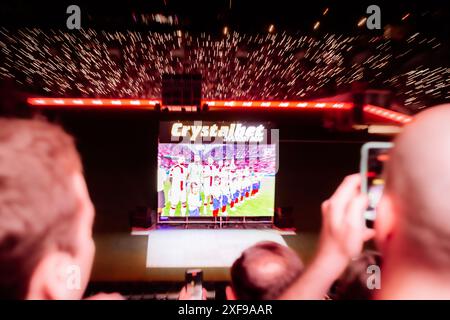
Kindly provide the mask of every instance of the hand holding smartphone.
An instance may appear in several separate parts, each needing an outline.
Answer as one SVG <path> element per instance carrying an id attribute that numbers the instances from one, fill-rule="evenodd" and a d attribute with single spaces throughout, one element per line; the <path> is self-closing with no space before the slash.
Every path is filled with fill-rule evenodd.
<path id="1" fill-rule="evenodd" d="M 188 269 L 185 274 L 185 278 L 187 294 L 190 298 L 190 300 L 203 300 L 203 271 L 200 269 Z"/>
<path id="2" fill-rule="evenodd" d="M 376 217 L 376 208 L 382 195 L 385 182 L 383 174 L 384 166 L 389 157 L 389 150 L 393 147 L 393 143 L 387 142 L 368 142 L 362 146 L 361 151 L 360 174 L 361 172 L 361 191 L 367 195 L 369 200 L 369 204 L 365 214 L 366 223 L 367 227 L 372 228 Z"/>

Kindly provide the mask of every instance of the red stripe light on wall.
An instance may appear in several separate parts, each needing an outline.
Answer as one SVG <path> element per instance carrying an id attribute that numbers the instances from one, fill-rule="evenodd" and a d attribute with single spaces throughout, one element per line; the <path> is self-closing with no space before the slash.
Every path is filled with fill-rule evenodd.
<path id="1" fill-rule="evenodd" d="M 344 109 L 348 110 L 353 107 L 353 103 L 331 102 L 316 102 L 294 101 L 243 101 L 239 100 L 235 101 L 213 100 L 206 100 L 201 103 L 206 104 L 211 108 L 218 107 L 222 108 L 227 107 L 231 108 L 235 107 L 242 108 L 240 107 L 251 108 L 285 108 L 314 109 Z"/>
<path id="2" fill-rule="evenodd" d="M 27 101 L 29 105 L 34 106 L 41 106 L 45 107 L 52 106 L 65 106 L 72 107 L 70 106 L 89 107 L 117 107 L 138 108 L 153 107 L 157 104 L 162 102 L 160 100 L 140 99 L 99 99 L 77 98 L 28 98 Z"/>
<path id="3" fill-rule="evenodd" d="M 364 112 L 392 121 L 403 124 L 407 124 L 414 118 L 408 115 L 397 112 L 383 108 L 371 105 L 367 105 L 363 107 Z"/>
<path id="4" fill-rule="evenodd" d="M 29 105 L 34 106 L 61 106 L 98 107 L 133 107 L 138 108 L 153 107 L 157 104 L 161 104 L 161 100 L 155 99 L 98 99 L 76 98 L 30 98 L 27 100 Z M 331 102 L 316 102 L 294 101 L 240 101 L 212 100 L 204 100 L 201 105 L 206 104 L 211 108 L 231 108 L 235 107 L 256 108 L 287 108 L 310 109 L 344 109 L 348 110 L 353 107 L 353 103 Z"/>
<path id="5" fill-rule="evenodd" d="M 108 108 L 139 109 L 153 109 L 157 104 L 161 104 L 161 100 L 157 99 L 101 99 L 79 98 L 28 98 L 28 104 L 37 107 L 94 107 L 99 108 L 104 107 Z M 352 103 L 344 102 L 323 102 L 291 101 L 256 101 L 234 100 L 203 100 L 201 105 L 206 104 L 212 109 L 217 108 L 226 108 L 277 109 L 288 109 L 292 110 L 313 109 L 318 110 L 322 109 L 335 110 L 350 110 L 354 107 Z M 412 120 L 411 116 L 383 108 L 371 105 L 367 105 L 362 109 L 367 113 L 394 122 L 401 124 L 406 124 Z"/>

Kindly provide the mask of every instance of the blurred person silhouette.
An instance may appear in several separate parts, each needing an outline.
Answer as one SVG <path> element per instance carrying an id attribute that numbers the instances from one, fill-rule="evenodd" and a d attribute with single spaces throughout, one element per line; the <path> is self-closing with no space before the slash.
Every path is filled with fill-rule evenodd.
<path id="1" fill-rule="evenodd" d="M 374 291 L 370 289 L 368 284 L 371 280 L 373 274 L 370 270 L 370 267 L 374 266 L 381 267 L 381 257 L 377 252 L 371 251 L 367 251 L 351 261 L 343 273 L 333 285 L 328 295 L 333 300 L 368 300 L 372 298 Z"/>
<path id="2" fill-rule="evenodd" d="M 294 281 L 301 275 L 303 268 L 303 264 L 301 260 L 295 252 L 286 246 L 274 242 L 266 241 L 257 244 L 245 250 L 242 254 L 233 264 L 231 268 L 231 286 L 226 287 L 226 295 L 228 300 L 270 300 L 277 299 L 289 286 Z"/>
<path id="3" fill-rule="evenodd" d="M 381 289 L 374 293 L 375 299 L 450 299 L 450 203 L 447 198 L 450 186 L 450 103 L 430 108 L 418 114 L 412 122 L 404 127 L 403 131 L 397 136 L 385 169 L 386 183 L 383 195 L 377 208 L 377 215 L 374 231 L 365 227 L 363 214 L 367 205 L 367 197 L 360 192 L 361 175 L 357 174 L 346 177 L 331 198 L 322 204 L 323 221 L 318 250 L 311 264 L 304 273 L 287 291 L 281 298 L 288 299 L 319 299 L 324 296 L 332 283 L 345 269 L 351 259 L 359 255 L 365 241 L 373 237 L 383 258 Z"/>
<path id="4" fill-rule="evenodd" d="M 83 175 L 81 161 L 72 138 L 59 127 L 40 120 L 0 119 L 0 299 L 81 299 L 89 279 L 95 250 L 92 234 L 92 228 L 94 217 L 94 208 L 91 202 Z M 99 294 L 93 299 L 122 299 L 119 294 Z"/>

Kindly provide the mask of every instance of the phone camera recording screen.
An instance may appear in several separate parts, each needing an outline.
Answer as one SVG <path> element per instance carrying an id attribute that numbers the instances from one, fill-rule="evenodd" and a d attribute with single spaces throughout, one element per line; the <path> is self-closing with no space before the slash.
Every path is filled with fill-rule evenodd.
<path id="1" fill-rule="evenodd" d="M 376 208 L 381 198 L 383 191 L 385 182 L 383 172 L 384 166 L 389 157 L 389 148 L 370 148 L 368 151 L 367 186 L 367 192 L 369 203 L 368 208 L 366 212 L 366 219 L 371 221 L 375 221 Z"/>
<path id="2" fill-rule="evenodd" d="M 187 269 L 185 275 L 186 287 L 188 292 L 191 297 L 192 300 L 202 300 L 203 290 L 203 271 L 200 269 Z"/>

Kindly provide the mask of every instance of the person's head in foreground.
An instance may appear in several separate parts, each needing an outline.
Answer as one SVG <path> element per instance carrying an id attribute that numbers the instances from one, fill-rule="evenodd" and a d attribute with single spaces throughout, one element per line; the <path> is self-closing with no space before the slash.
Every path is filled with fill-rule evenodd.
<path id="1" fill-rule="evenodd" d="M 383 260 L 381 271 L 381 289 L 374 292 L 375 299 L 450 299 L 450 203 L 449 198 L 450 189 L 450 104 L 431 108 L 417 115 L 397 137 L 385 169 L 386 183 L 382 198 L 378 204 L 374 230 L 366 229 L 364 222 L 364 215 L 368 202 L 367 196 L 360 192 L 361 176 L 357 174 L 346 177 L 331 197 L 322 204 L 322 229 L 319 242 L 319 249 L 311 264 L 301 277 L 293 284 L 281 298 L 288 299 L 322 299 L 331 285 L 344 271 L 351 259 L 360 256 L 364 241 L 374 237 Z"/>
<path id="2" fill-rule="evenodd" d="M 418 114 L 412 122 L 405 126 L 401 134 L 397 137 L 386 168 L 386 186 L 377 210 L 377 216 L 375 224 L 375 239 L 383 257 L 383 283 L 380 297 L 393 298 L 450 298 L 450 120 L 450 104 L 435 107 Z"/>
<path id="3" fill-rule="evenodd" d="M 82 166 L 72 138 L 59 127 L 42 121 L 28 120 L 0 119 L 0 299 L 81 299 L 89 278 L 95 249 L 91 234 L 94 215 L 94 211 L 82 173 Z"/>
<path id="4" fill-rule="evenodd" d="M 227 287 L 226 292 L 228 300 L 268 300 L 277 299 L 289 286 L 289 285 L 301 275 L 303 268 L 302 262 L 296 253 L 286 246 L 273 242 L 261 242 L 245 250 L 239 258 L 234 263 L 231 269 L 231 287 Z"/>

